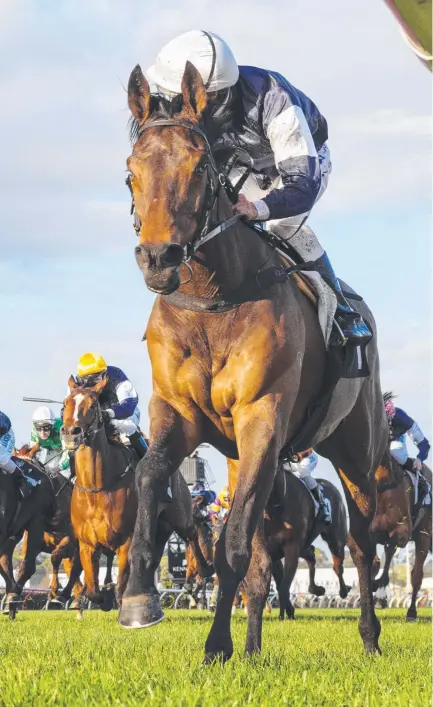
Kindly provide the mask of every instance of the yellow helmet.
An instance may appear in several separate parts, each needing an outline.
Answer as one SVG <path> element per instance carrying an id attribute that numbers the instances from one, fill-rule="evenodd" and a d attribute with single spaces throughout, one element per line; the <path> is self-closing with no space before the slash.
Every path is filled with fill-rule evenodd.
<path id="1" fill-rule="evenodd" d="M 106 362 L 103 357 L 99 354 L 94 352 L 87 352 L 82 355 L 78 362 L 77 373 L 80 378 L 84 378 L 90 375 L 104 372 L 107 370 L 107 366 Z"/>

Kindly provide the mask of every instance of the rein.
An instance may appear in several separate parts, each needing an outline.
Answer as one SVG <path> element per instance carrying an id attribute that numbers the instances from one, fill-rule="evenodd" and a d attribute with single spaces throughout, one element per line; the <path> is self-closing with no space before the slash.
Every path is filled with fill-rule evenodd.
<path id="1" fill-rule="evenodd" d="M 134 470 L 130 462 L 124 472 L 118 477 L 114 481 L 111 485 L 107 487 L 107 486 L 91 488 L 84 487 L 79 484 L 75 482 L 74 486 L 84 492 L 93 494 L 98 493 L 102 493 L 100 492 L 107 493 L 113 491 L 115 486 L 129 473 Z"/>

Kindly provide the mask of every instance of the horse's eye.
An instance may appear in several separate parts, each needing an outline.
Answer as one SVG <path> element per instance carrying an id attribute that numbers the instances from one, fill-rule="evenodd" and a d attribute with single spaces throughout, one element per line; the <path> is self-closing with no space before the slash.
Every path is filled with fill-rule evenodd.
<path id="1" fill-rule="evenodd" d="M 206 170 L 208 165 L 206 162 L 201 162 L 203 163 L 198 164 L 196 168 L 195 169 L 195 174 L 199 174 L 199 175 L 203 174 Z"/>

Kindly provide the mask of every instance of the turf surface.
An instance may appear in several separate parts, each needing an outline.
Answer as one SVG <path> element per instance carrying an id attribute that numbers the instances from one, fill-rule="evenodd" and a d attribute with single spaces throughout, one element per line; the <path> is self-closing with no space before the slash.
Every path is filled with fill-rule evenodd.
<path id="1" fill-rule="evenodd" d="M 164 622 L 149 630 L 125 631 L 116 624 L 116 613 L 87 612 L 82 621 L 77 621 L 74 612 L 20 612 L 14 624 L 0 615 L 0 705 L 8 707 L 120 705 L 143 705 L 171 707 L 257 706 L 274 707 L 281 705 L 318 707 L 426 707 L 431 704 L 431 627 L 429 610 L 420 610 L 417 624 L 405 624 L 403 610 L 377 611 L 382 623 L 382 657 L 365 657 L 357 628 L 358 612 L 353 610 L 298 610 L 296 622 L 279 623 L 275 610 L 264 622 L 264 650 L 259 658 L 246 660 L 242 656 L 247 621 L 241 613 L 233 619 L 234 657 L 226 666 L 202 667 L 203 644 L 210 626 L 211 615 L 184 611 L 168 611 Z"/>

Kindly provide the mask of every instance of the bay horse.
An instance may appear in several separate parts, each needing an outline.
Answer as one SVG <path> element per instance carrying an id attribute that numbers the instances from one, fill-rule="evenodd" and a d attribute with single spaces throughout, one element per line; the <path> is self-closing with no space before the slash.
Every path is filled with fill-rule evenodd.
<path id="1" fill-rule="evenodd" d="M 332 555 L 333 567 L 339 581 L 339 589 L 340 597 L 345 598 L 350 590 L 343 580 L 344 564 L 344 554 L 348 532 L 345 507 L 338 489 L 329 481 L 317 479 L 323 488 L 323 494 L 330 502 L 332 514 L 332 522 L 328 526 L 316 518 L 315 507 L 310 493 L 303 482 L 290 472 L 280 469 L 277 476 L 278 484 L 281 490 L 277 495 L 273 490 L 267 506 L 265 517 L 265 528 L 266 546 L 273 563 L 273 574 L 278 589 L 280 610 L 279 618 L 284 619 L 285 613 L 289 619 L 295 619 L 294 608 L 290 600 L 290 587 L 297 569 L 299 558 L 306 559 L 309 569 L 309 592 L 316 596 L 324 596 L 325 588 L 315 584 L 315 554 L 313 543 L 319 534 L 328 545 Z M 284 567 L 278 561 L 284 557 Z M 274 505 L 273 498 L 279 503 Z"/>
<path id="2" fill-rule="evenodd" d="M 188 594 L 190 598 L 190 608 L 197 606 L 202 609 L 206 606 L 206 587 L 209 578 L 203 578 L 200 574 L 199 563 L 191 546 L 187 546 L 186 551 L 186 577 L 184 589 Z M 200 508 L 195 505 L 193 500 L 193 520 L 197 535 L 200 548 L 205 559 L 208 565 L 213 565 L 214 544 L 213 539 L 213 530 L 210 522 L 203 514 Z"/>
<path id="3" fill-rule="evenodd" d="M 47 518 L 52 518 L 55 506 L 55 487 L 47 475 L 33 462 L 12 457 L 14 461 L 25 465 L 24 473 L 30 474 L 39 484 L 33 488 L 31 494 L 25 498 L 21 498 L 15 482 L 8 474 L 0 473 L 0 574 L 4 579 L 6 587 L 6 606 L 13 619 L 25 584 L 36 571 L 36 560 L 43 539 Z M 12 559 L 14 550 L 17 543 L 22 537 L 26 530 L 28 534 L 28 541 L 25 549 L 25 553 L 19 569 L 18 578 L 14 578 Z"/>
<path id="4" fill-rule="evenodd" d="M 417 597 L 420 590 L 424 574 L 424 565 L 429 552 L 432 553 L 432 505 L 426 506 L 424 512 L 417 523 L 415 504 L 415 491 L 412 479 L 405 472 L 404 479 L 405 489 L 409 499 L 409 506 L 412 512 L 413 529 L 411 539 L 415 544 L 415 559 L 411 574 L 412 590 L 411 603 L 407 611 L 406 620 L 410 622 L 416 621 L 417 615 Z M 380 577 L 373 579 L 373 591 L 377 591 L 380 587 L 387 587 L 390 581 L 389 572 L 391 562 L 397 547 L 394 539 L 384 540 L 380 535 L 377 539 L 379 543 L 384 544 L 385 550 L 385 561 Z M 429 483 L 432 487 L 432 472 L 427 465 L 423 464 L 422 472 Z"/>
<path id="5" fill-rule="evenodd" d="M 87 597 L 105 611 L 111 610 L 112 604 L 109 592 L 100 592 L 98 579 L 100 553 L 107 549 L 115 553 L 118 561 L 117 604 L 121 605 L 129 570 L 128 556 L 137 510 L 137 496 L 135 480 L 136 455 L 119 442 L 108 441 L 98 397 L 106 384 L 106 378 L 90 388 L 79 387 L 71 375 L 69 382 L 70 395 L 64 401 L 63 424 L 61 435 L 65 448 L 75 453 L 75 465 L 76 481 L 72 492 L 71 518 L 74 531 L 79 543 L 80 560 L 83 569 Z M 164 532 L 164 541 L 160 550 L 161 557 L 166 542 L 173 530 L 187 541 L 193 543 L 198 559 L 202 561 L 203 573 L 211 571 L 202 556 L 193 524 L 190 495 L 187 485 L 179 473 L 172 483 L 173 503 L 159 504 L 159 515 Z"/>
<path id="6" fill-rule="evenodd" d="M 150 448 L 137 469 L 138 511 L 130 553 L 131 570 L 118 621 L 125 627 L 147 627 L 164 618 L 153 580 L 159 553 L 158 498 L 183 461 L 203 442 L 211 444 L 233 462 L 230 486 L 233 504 L 215 550 L 215 566 L 219 581 L 219 595 L 214 619 L 205 647 L 205 661 L 226 660 L 232 656 L 231 609 L 238 584 L 246 577 L 249 609 L 245 651 L 249 654 L 260 651 L 263 610 L 269 590 L 271 565 L 264 538 L 263 515 L 283 448 L 292 441 L 324 382 L 327 354 L 315 307 L 290 278 L 278 283 L 273 277 L 281 268 L 281 258 L 269 242 L 234 214 L 226 177 L 219 169 L 210 146 L 212 123 L 206 122 L 207 92 L 198 71 L 187 61 L 182 81 L 182 93 L 171 102 L 152 95 L 139 65 L 132 71 L 128 86 L 128 102 L 136 127 L 134 148 L 127 162 L 139 240 L 134 252 L 148 289 L 158 294 L 145 332 L 152 367 L 153 393 L 150 402 Z M 380 623 L 375 614 L 371 583 L 371 568 L 376 549 L 371 529 L 376 509 L 375 472 L 382 468 L 381 483 L 394 484 L 397 472 L 388 452 L 388 430 L 379 381 L 379 362 L 375 333 L 367 351 L 369 377 L 339 380 L 324 420 L 305 445 L 331 460 L 344 485 L 350 517 L 348 544 L 359 575 L 361 598 L 360 633 L 367 653 L 379 652 Z M 387 512 L 387 526 L 403 545 L 410 535 L 409 521 L 399 526 L 400 514 Z M 374 329 L 374 318 L 364 302 L 359 305 L 360 312 Z M 376 515 L 380 519 L 387 499 L 387 489 L 380 496 Z"/>

